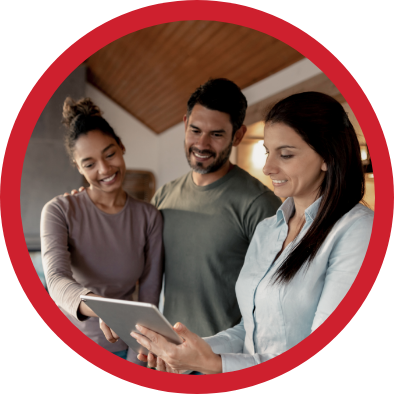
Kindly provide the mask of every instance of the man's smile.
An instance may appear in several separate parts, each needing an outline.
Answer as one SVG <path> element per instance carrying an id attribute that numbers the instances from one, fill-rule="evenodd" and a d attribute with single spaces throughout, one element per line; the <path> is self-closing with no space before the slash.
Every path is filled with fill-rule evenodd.
<path id="1" fill-rule="evenodd" d="M 195 149 L 190 148 L 190 151 L 196 159 L 198 161 L 205 161 L 211 158 L 211 157 L 215 158 L 217 156 L 213 153 L 215 152 L 204 150 L 202 151 Z"/>

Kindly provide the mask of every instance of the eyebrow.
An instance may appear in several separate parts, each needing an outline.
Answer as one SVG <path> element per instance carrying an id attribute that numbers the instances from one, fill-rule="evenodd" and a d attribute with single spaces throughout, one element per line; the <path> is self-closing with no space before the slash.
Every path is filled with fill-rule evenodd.
<path id="1" fill-rule="evenodd" d="M 299 149 L 293 146 L 287 145 L 283 145 L 278 147 L 274 150 L 279 150 L 287 148 L 290 149 Z M 264 146 L 266 149 L 268 148 L 264 145 Z"/>
<path id="2" fill-rule="evenodd" d="M 103 153 L 104 153 L 109 149 L 114 146 L 116 145 L 112 143 L 109 145 L 100 152 Z M 85 158 L 81 160 L 81 164 L 87 161 L 92 160 L 92 158 L 90 157 L 86 158 Z"/>
<path id="3" fill-rule="evenodd" d="M 219 129 L 221 130 L 212 130 L 209 132 L 214 133 L 225 133 L 227 132 L 223 129 Z M 190 124 L 190 127 L 198 130 L 200 131 L 202 130 L 198 127 L 192 124 Z"/>
<path id="4" fill-rule="evenodd" d="M 296 147 L 288 145 L 283 145 L 276 148 L 276 150 L 278 150 L 288 148 L 293 149 L 297 149 Z"/>

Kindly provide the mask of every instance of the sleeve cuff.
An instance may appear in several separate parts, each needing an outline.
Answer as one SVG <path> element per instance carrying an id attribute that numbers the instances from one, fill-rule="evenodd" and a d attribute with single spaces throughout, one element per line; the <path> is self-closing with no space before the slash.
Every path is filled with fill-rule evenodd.
<path id="1" fill-rule="evenodd" d="M 85 321 L 89 319 L 91 317 L 83 315 L 79 313 L 79 306 L 82 301 L 80 298 L 80 295 L 86 295 L 93 292 L 91 290 L 84 288 L 80 293 L 75 299 L 73 302 L 71 307 L 72 315 L 75 318 L 79 321 Z"/>

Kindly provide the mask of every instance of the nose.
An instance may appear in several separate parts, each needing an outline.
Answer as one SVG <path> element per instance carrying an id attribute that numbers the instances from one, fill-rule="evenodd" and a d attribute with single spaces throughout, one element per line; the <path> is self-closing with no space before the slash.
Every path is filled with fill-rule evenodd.
<path id="1" fill-rule="evenodd" d="M 267 155 L 266 163 L 265 164 L 263 168 L 263 171 L 264 175 L 269 176 L 269 175 L 278 173 L 278 171 L 277 167 L 273 158 L 270 158 L 270 155 Z"/>
<path id="2" fill-rule="evenodd" d="M 105 175 L 109 173 L 110 166 L 105 160 L 101 160 L 98 164 L 98 170 L 100 174 Z"/>
<path id="3" fill-rule="evenodd" d="M 208 149 L 210 146 L 210 135 L 207 133 L 201 133 L 198 137 L 194 145 L 194 146 L 200 150 Z"/>

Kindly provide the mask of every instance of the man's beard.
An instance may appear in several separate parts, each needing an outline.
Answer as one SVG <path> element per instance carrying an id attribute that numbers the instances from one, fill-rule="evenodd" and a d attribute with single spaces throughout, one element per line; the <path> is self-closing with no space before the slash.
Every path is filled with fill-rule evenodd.
<path id="1" fill-rule="evenodd" d="M 186 157 L 189 165 L 194 172 L 201 174 L 206 174 L 215 172 L 219 170 L 228 160 L 230 156 L 232 148 L 232 140 L 229 145 L 221 152 L 217 158 L 215 153 L 209 150 L 203 150 L 201 151 L 195 148 L 191 147 L 187 150 L 185 149 Z M 213 156 L 214 160 L 210 165 L 204 168 L 204 163 L 196 161 L 196 164 L 193 165 L 191 161 L 192 151 L 202 155 L 209 154 Z"/>

